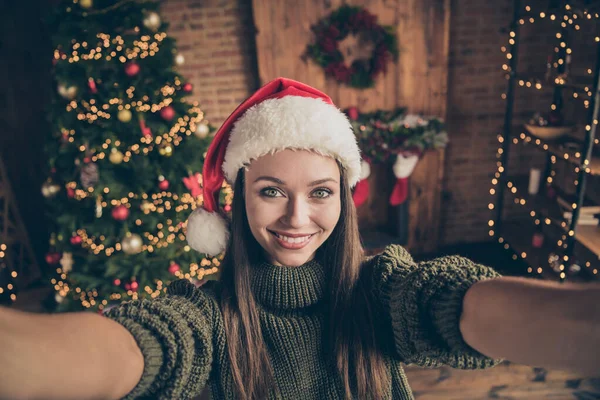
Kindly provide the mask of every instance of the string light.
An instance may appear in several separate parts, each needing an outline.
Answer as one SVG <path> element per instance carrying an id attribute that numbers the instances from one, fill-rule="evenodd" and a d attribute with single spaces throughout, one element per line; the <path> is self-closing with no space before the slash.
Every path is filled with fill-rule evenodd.
<path id="1" fill-rule="evenodd" d="M 0 295 L 8 294 L 8 296 L 13 303 L 17 297 L 16 292 L 16 288 L 14 283 L 18 275 L 17 271 L 11 271 L 9 275 L 10 280 L 5 287 L 0 286 Z M 8 248 L 5 243 L 0 243 L 0 270 L 8 268 L 7 261 L 7 256 Z"/>
<path id="2" fill-rule="evenodd" d="M 521 132 L 520 139 L 525 143 L 533 143 L 541 149 L 552 152 L 551 162 L 555 165 L 558 156 L 567 162 L 574 164 L 576 169 L 584 167 L 586 172 L 592 173 L 588 160 L 583 160 L 580 151 L 572 152 L 561 150 L 527 134 Z M 571 90 L 573 98 L 580 99 L 585 108 L 589 108 L 592 98 L 592 93 L 587 86 L 569 85 L 563 77 L 557 77 L 555 81 L 556 85 L 562 86 L 562 90 Z M 540 80 L 520 76 L 515 82 L 521 87 L 534 88 L 541 91 L 545 86 Z M 512 46 L 516 46 L 516 32 L 512 29 L 509 34 L 509 46 L 502 46 L 501 50 L 509 61 L 513 59 Z M 572 26 L 577 18 L 568 4 L 565 8 L 565 15 L 561 15 L 559 19 L 563 28 L 567 28 L 567 23 Z M 499 161 L 497 165 L 497 170 L 492 181 L 491 196 L 502 192 L 495 189 L 505 170 L 503 163 Z M 515 203 L 525 206 L 527 203 L 526 198 L 518 198 L 517 188 L 511 181 L 507 181 L 506 186 L 515 196 Z M 528 17 L 524 16 L 517 22 L 520 26 L 526 22 L 535 23 L 531 6 L 527 5 L 525 11 L 532 14 Z M 555 50 L 563 49 L 567 55 L 572 55 L 572 50 L 563 39 Z M 505 63 L 501 66 L 506 78 L 508 80 L 514 76 L 510 66 Z M 502 145 L 503 141 L 499 137 L 499 147 L 496 156 L 500 160 L 505 152 Z M 573 230 L 568 230 L 564 220 L 558 224 L 571 238 L 574 234 Z M 513 259 L 526 259 L 527 253 L 513 251 Z M 543 271 L 541 266 L 536 268 L 529 266 L 527 270 L 529 274 L 535 271 L 540 275 Z M 498 237 L 499 243 L 504 243 L 504 249 L 511 250 L 510 246 L 503 237 Z M 530 214 L 536 224 L 541 224 L 535 211 L 531 209 Z M 560 56 L 553 66 L 563 65 L 566 61 Z M 552 182 L 555 172 L 553 168 L 548 178 L 548 183 Z M 562 265 L 560 278 L 565 279 L 564 265 Z M 492 201 L 487 207 L 493 211 L 496 207 Z M 557 242 L 559 246 L 563 245 L 566 235 Z M 553 221 L 546 217 L 543 222 L 548 225 Z M 586 11 L 583 16 L 591 20 L 591 15 Z M 552 13 L 549 18 L 554 21 L 558 18 Z M 559 32 L 556 36 L 559 41 L 564 36 Z M 540 11 L 539 18 L 545 18 L 546 14 Z M 507 96 L 505 92 L 501 96 L 502 100 L 507 100 Z M 518 139 L 513 137 L 512 144 L 518 144 Z M 490 230 L 490 236 L 500 233 Z M 494 226 L 494 220 L 490 219 L 489 226 Z M 574 29 L 579 31 L 579 25 L 575 24 Z M 588 74 L 592 75 L 592 69 L 587 69 Z M 557 106 L 553 104 L 551 108 L 556 111 Z M 600 37 L 595 37 L 596 42 L 600 41 Z M 575 186 L 580 183 L 575 179 Z M 600 142 L 596 138 L 595 143 Z M 598 18 L 597 13 L 594 18 Z M 587 132 L 591 129 L 587 127 Z"/>
<path id="3" fill-rule="evenodd" d="M 556 163 L 557 157 L 570 163 L 576 166 L 575 172 L 579 172 L 578 167 L 583 167 L 583 164 L 588 165 L 590 160 L 582 160 L 580 151 L 574 150 L 571 153 L 562 151 L 555 145 L 548 143 L 536 138 L 535 140 L 531 137 L 529 133 L 522 131 L 519 137 L 524 143 L 533 143 L 542 150 L 550 152 L 552 154 L 551 159 L 552 164 Z M 590 174 L 598 174 L 600 171 L 592 170 L 590 167 L 584 170 Z"/>
<path id="4" fill-rule="evenodd" d="M 85 41 L 81 42 L 73 41 L 70 51 L 72 55 L 68 56 L 61 47 L 54 50 L 54 59 L 57 61 L 67 61 L 70 63 L 77 63 L 81 61 L 101 60 L 104 56 L 106 62 L 116 58 L 122 63 L 138 59 L 155 56 L 160 51 L 159 44 L 168 36 L 164 31 L 153 35 L 144 35 L 138 40 L 133 40 L 130 47 L 126 47 L 126 43 L 122 36 L 118 35 L 111 39 L 111 35 L 104 33 L 99 33 L 95 36 L 98 40 L 95 47 Z M 139 33 L 139 27 L 135 27 L 134 30 Z"/>

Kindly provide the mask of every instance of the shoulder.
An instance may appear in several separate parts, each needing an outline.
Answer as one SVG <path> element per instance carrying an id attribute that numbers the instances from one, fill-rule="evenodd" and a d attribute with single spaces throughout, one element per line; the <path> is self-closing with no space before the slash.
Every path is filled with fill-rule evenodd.
<path id="1" fill-rule="evenodd" d="M 186 279 L 180 279 L 168 284 L 166 294 L 170 297 L 182 297 L 197 307 L 209 310 L 213 312 L 219 309 L 220 282 L 212 280 L 210 280 L 198 287 Z"/>
<path id="2" fill-rule="evenodd" d="M 381 252 L 377 254 L 365 257 L 362 264 L 362 268 L 376 272 L 387 274 L 400 271 L 404 271 L 408 272 L 416 268 L 417 264 L 413 259 L 409 252 L 402 246 L 393 244 L 394 245 L 389 245 Z"/>

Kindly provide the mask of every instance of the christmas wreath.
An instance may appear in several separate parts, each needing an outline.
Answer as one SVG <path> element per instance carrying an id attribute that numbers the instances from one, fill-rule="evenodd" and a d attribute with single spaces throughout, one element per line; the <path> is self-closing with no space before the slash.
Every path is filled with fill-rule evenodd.
<path id="1" fill-rule="evenodd" d="M 367 88 L 373 86 L 375 77 L 382 72 L 386 73 L 388 61 L 397 59 L 398 53 L 397 40 L 392 27 L 377 25 L 377 17 L 363 8 L 344 5 L 311 27 L 315 35 L 315 42 L 307 46 L 305 56 L 324 68 L 326 75 L 334 78 L 339 82 L 355 88 Z"/>

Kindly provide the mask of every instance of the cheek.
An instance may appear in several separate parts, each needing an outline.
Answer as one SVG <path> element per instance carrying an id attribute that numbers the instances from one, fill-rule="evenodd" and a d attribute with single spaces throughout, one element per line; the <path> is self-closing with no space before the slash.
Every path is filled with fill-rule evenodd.
<path id="1" fill-rule="evenodd" d="M 259 230 L 272 223 L 272 221 L 277 219 L 279 211 L 275 205 L 261 200 L 261 199 L 254 196 L 250 198 L 247 198 L 246 205 L 246 210 L 249 224 L 254 234 Z"/>
<path id="2" fill-rule="evenodd" d="M 327 205 L 328 206 L 320 206 L 315 209 L 313 213 L 313 220 L 322 228 L 326 230 L 333 230 L 337 224 L 339 220 L 341 212 L 341 205 L 339 201 L 337 201 Z"/>

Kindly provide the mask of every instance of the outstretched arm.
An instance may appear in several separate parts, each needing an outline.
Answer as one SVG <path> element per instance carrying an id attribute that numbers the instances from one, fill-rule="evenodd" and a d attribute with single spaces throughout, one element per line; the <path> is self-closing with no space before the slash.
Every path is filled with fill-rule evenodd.
<path id="1" fill-rule="evenodd" d="M 522 364 L 573 371 L 591 376 L 600 376 L 600 285 L 550 282 L 524 278 L 510 277 L 504 277 L 496 279 L 482 281 L 473 285 L 467 292 L 463 301 L 463 310 L 460 321 L 460 330 L 466 343 L 483 354 L 492 357 L 503 358 Z"/>
<path id="2" fill-rule="evenodd" d="M 93 398 L 116 399 L 124 396 L 139 382 L 144 366 L 142 355 L 134 339 L 127 330 L 115 322 L 94 313 L 85 312 L 51 315 L 26 313 L 0 307 L 0 364 L 3 368 L 0 372 L 0 399 L 78 399 Z"/>

